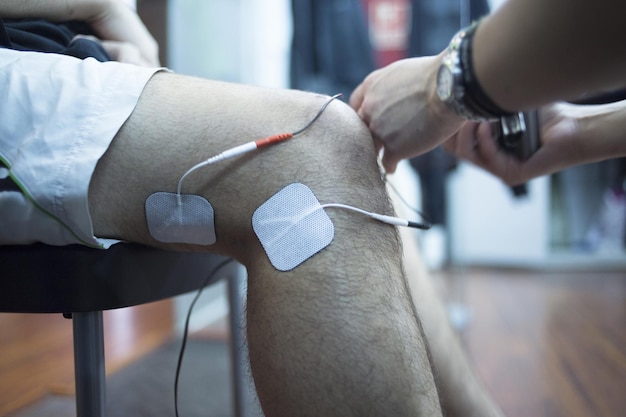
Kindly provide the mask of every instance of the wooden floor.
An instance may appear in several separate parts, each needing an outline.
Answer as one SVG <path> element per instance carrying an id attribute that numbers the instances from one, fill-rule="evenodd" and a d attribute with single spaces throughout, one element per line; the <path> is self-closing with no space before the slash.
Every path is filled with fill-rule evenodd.
<path id="1" fill-rule="evenodd" d="M 466 305 L 472 318 L 461 334 L 479 373 L 508 416 L 513 417 L 611 417 L 626 416 L 626 272 L 614 273 L 531 273 L 520 271 L 474 270 L 448 274 L 452 299 Z"/>
<path id="2" fill-rule="evenodd" d="M 72 395 L 74 374 L 73 359 L 72 322 L 59 314 L 13 314 L 1 313 L 0 318 L 0 417 L 5 415 L 35 401 L 47 393 L 66 395 Z M 173 325 L 172 302 L 168 300 L 139 306 L 104 312 L 105 349 L 107 372 L 109 374 L 162 344 L 171 336 Z"/>
<path id="3" fill-rule="evenodd" d="M 484 269 L 446 271 L 433 277 L 444 287 L 447 301 L 463 308 L 453 311 L 468 312 L 469 321 L 459 333 L 480 376 L 509 417 L 624 417 L 626 408 L 626 272 L 600 273 L 553 273 Z M 34 315 L 0 314 L 0 417 L 48 392 L 71 393 L 72 362 L 71 322 L 58 315 Z M 171 335 L 171 303 L 167 301 L 106 313 L 105 318 L 107 369 L 111 372 L 160 344 Z M 207 334 L 220 334 L 221 330 L 208 329 Z"/>

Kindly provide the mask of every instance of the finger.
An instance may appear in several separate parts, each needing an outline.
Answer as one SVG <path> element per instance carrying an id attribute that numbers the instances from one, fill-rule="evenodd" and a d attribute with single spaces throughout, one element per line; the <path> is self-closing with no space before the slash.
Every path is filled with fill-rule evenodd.
<path id="1" fill-rule="evenodd" d="M 492 125 L 485 123 L 478 128 L 477 135 L 477 144 L 476 151 L 482 167 L 491 173 L 499 177 L 506 183 L 510 185 L 517 184 L 522 182 L 521 173 L 523 163 L 516 158 L 503 151 L 498 145 L 497 139 Z"/>
<path id="2" fill-rule="evenodd" d="M 384 169 L 386 173 L 391 174 L 393 174 L 396 170 L 399 159 L 392 154 L 386 147 L 383 151 L 382 164 Z"/>
<path id="3" fill-rule="evenodd" d="M 476 164 L 478 163 L 476 150 L 477 142 L 476 134 L 477 136 L 478 123 L 472 122 L 467 122 L 457 133 L 456 140 L 455 154 L 461 158 Z"/>
<path id="4" fill-rule="evenodd" d="M 355 89 L 352 93 L 350 97 L 349 102 L 350 106 L 356 111 L 358 112 L 361 107 L 363 100 L 364 96 L 363 89 L 363 85 L 361 82 Z"/>
<path id="5" fill-rule="evenodd" d="M 141 51 L 142 61 L 146 62 L 148 66 L 159 66 L 159 48 L 157 43 L 134 10 L 125 6 L 121 3 L 115 2 L 108 2 L 111 6 L 107 8 L 106 12 L 98 14 L 87 21 L 91 26 L 97 36 L 101 39 L 109 41 L 125 42 L 133 44 Z"/>
<path id="6" fill-rule="evenodd" d="M 459 132 L 457 131 L 454 135 L 447 140 L 442 143 L 442 148 L 447 152 L 457 157 L 456 153 L 456 149 L 458 145 L 458 136 Z"/>
<path id="7" fill-rule="evenodd" d="M 92 35 L 76 34 L 78 35 L 75 35 L 71 42 L 73 42 L 79 39 L 84 39 L 96 42 L 100 42 L 100 40 L 96 37 Z"/>
<path id="8" fill-rule="evenodd" d="M 140 50 L 134 45 L 126 42 L 110 41 L 102 41 L 102 45 L 103 47 L 114 61 L 142 66 L 152 66 L 151 62 L 147 58 L 142 55 Z"/>
<path id="9" fill-rule="evenodd" d="M 506 157 L 498 146 L 497 143 L 497 139 L 494 133 L 493 126 L 487 122 L 478 127 L 475 138 L 476 142 L 475 151 L 478 156 L 485 166 L 498 172 L 500 172 L 504 165 Z"/>
<path id="10" fill-rule="evenodd" d="M 375 151 L 376 155 L 378 155 L 383 148 L 384 146 L 383 142 L 373 136 L 373 139 Z"/>

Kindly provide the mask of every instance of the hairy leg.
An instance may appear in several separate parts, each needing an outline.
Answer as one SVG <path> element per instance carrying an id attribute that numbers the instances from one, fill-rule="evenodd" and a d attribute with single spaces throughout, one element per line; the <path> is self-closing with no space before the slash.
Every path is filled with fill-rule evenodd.
<path id="1" fill-rule="evenodd" d="M 404 262 L 411 295 L 417 308 L 431 353 L 431 359 L 443 411 L 447 417 L 504 417 L 504 414 L 487 391 L 482 382 L 477 376 L 461 343 L 449 322 L 446 310 L 430 274 L 421 258 L 419 249 L 413 231 L 408 229 L 400 229 L 404 253 Z M 402 212 L 403 208 L 402 204 L 396 203 L 397 211 Z"/>
<path id="2" fill-rule="evenodd" d="M 90 204 L 96 236 L 111 237 L 177 250 L 202 250 L 223 253 L 239 260 L 249 269 L 248 334 L 252 370 L 262 407 L 267 416 L 440 416 L 439 403 L 420 326 L 402 272 L 400 243 L 396 229 L 350 212 L 326 209 L 335 226 L 335 238 L 329 246 L 290 272 L 280 272 L 273 268 L 251 228 L 253 210 L 289 183 L 300 182 L 310 187 L 321 203 L 345 203 L 371 211 L 390 214 L 391 208 L 376 166 L 371 136 L 347 105 L 335 101 L 309 130 L 293 139 L 261 151 L 202 169 L 189 176 L 182 192 L 204 195 L 215 208 L 217 243 L 211 246 L 164 245 L 152 240 L 147 230 L 143 206 L 147 196 L 156 191 L 175 191 L 178 179 L 190 166 L 233 146 L 277 133 L 293 131 L 306 124 L 327 98 L 295 91 L 271 90 L 214 82 L 170 74 L 157 74 L 148 84 L 137 107 L 99 163 L 90 188 Z"/>

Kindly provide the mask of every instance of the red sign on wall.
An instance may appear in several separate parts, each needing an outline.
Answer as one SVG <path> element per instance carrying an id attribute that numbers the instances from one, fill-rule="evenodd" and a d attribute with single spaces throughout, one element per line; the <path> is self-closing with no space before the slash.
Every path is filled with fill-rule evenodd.
<path id="1" fill-rule="evenodd" d="M 362 0 L 368 17 L 370 40 L 376 54 L 378 66 L 384 66 L 394 61 L 406 57 L 411 27 L 411 4 L 409 0 Z"/>

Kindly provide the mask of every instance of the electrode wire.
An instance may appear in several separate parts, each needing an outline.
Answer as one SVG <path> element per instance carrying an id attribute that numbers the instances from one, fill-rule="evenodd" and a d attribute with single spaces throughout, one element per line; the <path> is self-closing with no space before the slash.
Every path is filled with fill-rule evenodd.
<path id="1" fill-rule="evenodd" d="M 338 203 L 329 203 L 321 205 L 322 208 L 338 208 L 345 209 L 359 213 L 381 222 L 392 225 L 397 226 L 409 227 L 414 228 L 425 230 L 430 229 L 431 225 L 422 223 L 415 222 L 400 218 L 376 213 L 366 211 L 362 209 L 347 205 Z"/>
<path id="2" fill-rule="evenodd" d="M 430 221 L 427 216 L 418 209 L 407 202 L 405 198 L 401 194 L 398 190 L 393 184 L 393 183 L 387 180 L 386 175 L 388 174 L 383 174 L 383 180 L 392 190 L 404 205 L 410 210 L 414 212 L 422 218 L 424 219 L 424 225 L 429 226 L 425 230 L 431 229 L 432 225 Z"/>
<path id="3" fill-rule="evenodd" d="M 197 292 L 188 308 L 184 325 L 182 340 L 177 361 L 174 384 L 174 400 L 175 416 L 179 417 L 179 384 L 183 360 L 188 338 L 191 316 L 195 305 L 203 292 L 204 288 L 211 282 L 219 271 L 228 264 L 235 260 L 229 258 L 224 260 L 215 266 L 206 277 L 205 281 Z"/>
<path id="4" fill-rule="evenodd" d="M 182 205 L 181 193 L 183 181 L 188 175 L 200 168 L 228 159 L 277 143 L 287 140 L 302 133 L 311 127 L 316 120 L 320 117 L 332 101 L 342 96 L 342 94 L 336 94 L 328 99 L 321 107 L 313 118 L 302 128 L 291 133 L 281 133 L 246 143 L 224 151 L 212 157 L 193 166 L 181 176 L 177 187 L 178 205 Z"/>
<path id="5" fill-rule="evenodd" d="M 302 128 L 292 133 L 293 136 L 295 136 L 302 133 L 312 126 L 312 124 L 320 117 L 327 107 L 332 101 L 341 97 L 343 97 L 342 96 L 341 92 L 331 97 L 326 101 L 312 120 L 306 125 Z"/>

